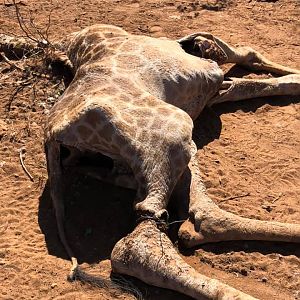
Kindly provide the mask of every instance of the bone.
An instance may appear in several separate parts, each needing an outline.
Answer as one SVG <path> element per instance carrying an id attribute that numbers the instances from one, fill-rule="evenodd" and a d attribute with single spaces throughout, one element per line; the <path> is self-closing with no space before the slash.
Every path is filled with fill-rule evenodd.
<path id="1" fill-rule="evenodd" d="M 241 299 L 245 300 L 256 299 L 221 282 L 215 279 L 211 279 L 199 273 L 184 261 L 175 250 L 167 235 L 158 229 L 154 221 L 150 220 L 146 220 L 138 225 L 132 233 L 118 242 L 114 248 L 111 257 L 113 272 L 124 274 L 136 277 L 149 284 L 159 287 L 171 289 L 180 292 L 197 299 Z"/>

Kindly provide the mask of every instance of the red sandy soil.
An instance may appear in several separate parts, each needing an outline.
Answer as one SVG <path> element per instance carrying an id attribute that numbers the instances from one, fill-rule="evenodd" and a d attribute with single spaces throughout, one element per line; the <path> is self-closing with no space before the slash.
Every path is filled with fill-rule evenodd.
<path id="1" fill-rule="evenodd" d="M 43 123 L 46 115 L 63 88 L 62 82 L 40 77 L 16 92 L 21 83 L 28 79 L 25 74 L 0 61 L 0 283 L 0 299 L 135 299 L 130 294 L 122 293 L 113 296 L 108 290 L 65 280 L 70 264 L 57 235 L 55 219 L 49 195 L 45 157 L 43 149 Z M 205 110 L 195 124 L 195 139 L 199 147 L 198 156 L 209 195 L 224 209 L 246 217 L 294 223 L 300 223 L 300 112 L 299 97 L 274 97 L 220 105 Z M 194 31 L 208 31 L 235 45 L 249 45 L 260 51 L 272 60 L 300 69 L 300 6 L 298 0 L 259 1 L 247 0 L 160 1 L 64 0 L 51 3 L 46 1 L 20 0 L 20 8 L 25 11 L 31 10 L 37 23 L 45 27 L 49 13 L 52 8 L 50 40 L 94 23 L 108 23 L 121 26 L 132 33 L 177 38 Z M 182 253 L 184 259 L 202 273 L 218 279 L 261 299 L 300 299 L 300 246 L 291 244 L 255 242 L 228 242 L 208 245 Z M 134 227 L 134 217 L 131 204 L 135 193 L 79 176 L 70 176 L 67 200 L 67 235 L 77 256 L 87 271 L 110 277 L 110 253 L 115 243 Z M 8 33 L 19 32 L 13 7 L 0 1 L 0 31 Z M 190 299 L 174 292 L 148 286 L 138 281 L 134 281 L 146 299 Z M 24 172 L 19 161 L 19 151 L 23 148 L 26 152 L 23 159 L 34 179 L 33 183 Z"/>

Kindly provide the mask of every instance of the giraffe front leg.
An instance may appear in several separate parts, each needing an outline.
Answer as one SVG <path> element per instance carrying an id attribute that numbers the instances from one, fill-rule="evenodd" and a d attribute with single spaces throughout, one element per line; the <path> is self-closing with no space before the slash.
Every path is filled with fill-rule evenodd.
<path id="1" fill-rule="evenodd" d="M 111 257 L 112 268 L 113 272 L 129 275 L 137 278 L 151 285 L 174 290 L 190 296 L 196 299 L 256 299 L 227 285 L 217 280 L 209 278 L 200 274 L 190 266 L 184 262 L 175 249 L 166 234 L 160 231 L 153 220 L 145 220 L 138 225 L 133 232 L 118 242 L 113 249 Z"/>
<path id="2" fill-rule="evenodd" d="M 200 49 L 199 56 L 206 58 L 210 58 L 216 61 L 220 64 L 227 63 L 234 63 L 255 71 L 265 71 L 280 75 L 296 74 L 300 74 L 299 70 L 287 67 L 276 63 L 271 61 L 265 57 L 260 53 L 250 47 L 235 47 L 231 46 L 219 38 L 209 33 L 203 32 L 195 33 L 178 40 L 178 42 L 183 45 L 189 45 L 188 48 L 193 50 L 191 54 L 198 55 L 194 52 Z M 201 49 L 205 49 L 204 54 L 207 52 L 208 57 L 203 56 L 203 50 Z M 215 55 L 217 59 L 213 59 Z"/>
<path id="3" fill-rule="evenodd" d="M 219 208 L 207 195 L 202 181 L 200 175 L 200 171 L 197 162 L 194 158 L 189 165 L 191 175 L 190 206 L 189 210 L 190 218 L 180 227 L 179 236 L 185 247 L 192 247 L 206 243 L 223 241 L 238 240 L 254 240 L 277 241 L 300 243 L 300 224 L 292 224 L 269 221 L 263 221 L 245 218 L 236 215 L 225 211 Z"/>

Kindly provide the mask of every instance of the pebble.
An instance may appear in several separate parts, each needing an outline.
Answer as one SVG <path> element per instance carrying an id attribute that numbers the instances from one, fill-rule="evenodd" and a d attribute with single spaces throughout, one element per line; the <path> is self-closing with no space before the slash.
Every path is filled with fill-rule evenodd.
<path id="1" fill-rule="evenodd" d="M 56 287 L 57 287 L 57 283 L 52 283 L 51 286 L 52 289 Z"/>
<path id="2" fill-rule="evenodd" d="M 270 212 L 274 209 L 269 205 L 262 205 L 262 208 L 266 210 L 268 212 Z"/>
<path id="3" fill-rule="evenodd" d="M 181 20 L 181 16 L 177 15 L 170 15 L 169 18 L 175 20 Z"/>
<path id="4" fill-rule="evenodd" d="M 248 271 L 245 269 L 241 269 L 240 273 L 244 276 L 247 276 L 248 275 Z"/>
<path id="5" fill-rule="evenodd" d="M 159 26 L 157 25 L 153 25 L 155 26 L 150 27 L 149 32 L 151 33 L 155 33 L 163 31 L 161 30 L 163 29 Z"/>
<path id="6" fill-rule="evenodd" d="M 266 281 L 267 283 L 267 278 L 266 277 L 262 277 L 261 281 L 265 283 Z"/>

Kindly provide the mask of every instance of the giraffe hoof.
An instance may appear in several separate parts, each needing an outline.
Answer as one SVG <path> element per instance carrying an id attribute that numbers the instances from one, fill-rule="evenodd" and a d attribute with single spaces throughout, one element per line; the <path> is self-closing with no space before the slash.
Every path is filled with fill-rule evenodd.
<path id="1" fill-rule="evenodd" d="M 191 248 L 203 243 L 204 241 L 204 237 L 200 232 L 196 232 L 195 229 L 194 225 L 189 219 L 185 221 L 180 227 L 178 234 L 180 241 L 184 247 L 189 248 Z"/>

